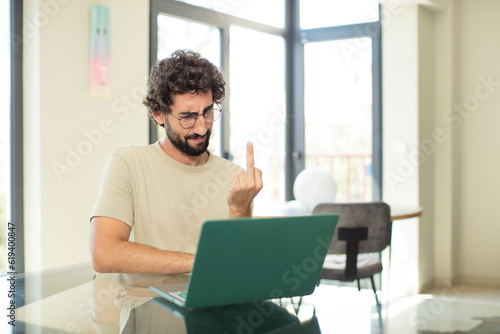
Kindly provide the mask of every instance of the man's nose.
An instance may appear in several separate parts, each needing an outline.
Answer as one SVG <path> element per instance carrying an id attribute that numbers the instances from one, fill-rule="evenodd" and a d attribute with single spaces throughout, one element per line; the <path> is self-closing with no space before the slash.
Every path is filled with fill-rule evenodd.
<path id="1" fill-rule="evenodd" d="M 193 130 L 196 134 L 201 135 L 205 135 L 207 131 L 207 124 L 204 115 L 199 115 L 196 120 L 196 122 L 194 125 Z"/>

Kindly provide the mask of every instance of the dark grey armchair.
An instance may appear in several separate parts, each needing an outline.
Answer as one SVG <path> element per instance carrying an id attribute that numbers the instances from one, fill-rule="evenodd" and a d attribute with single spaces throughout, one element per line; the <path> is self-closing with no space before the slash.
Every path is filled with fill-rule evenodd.
<path id="1" fill-rule="evenodd" d="M 374 275 L 382 272 L 382 264 L 379 256 L 373 256 L 369 254 L 383 251 L 391 243 L 391 221 L 390 208 L 385 202 L 371 202 L 367 203 L 329 203 L 319 204 L 313 209 L 313 214 L 334 213 L 339 214 L 339 221 L 324 263 L 320 278 L 343 281 L 358 281 L 358 290 L 360 290 L 360 278 L 370 278 L 376 301 L 378 307 L 380 307 L 374 281 Z M 337 254 L 346 254 L 345 258 L 339 258 Z"/>

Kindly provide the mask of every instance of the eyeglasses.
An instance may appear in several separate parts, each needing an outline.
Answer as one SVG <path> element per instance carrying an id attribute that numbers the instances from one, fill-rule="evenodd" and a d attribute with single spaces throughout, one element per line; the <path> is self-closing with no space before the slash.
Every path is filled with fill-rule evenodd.
<path id="1" fill-rule="evenodd" d="M 180 122 L 181 127 L 187 129 L 191 128 L 195 125 L 200 114 L 195 113 L 191 113 L 186 115 L 179 118 L 171 114 L 175 118 Z M 204 111 L 202 114 L 207 124 L 211 124 L 217 120 L 220 116 L 222 112 L 221 107 L 217 105 L 212 108 Z"/>

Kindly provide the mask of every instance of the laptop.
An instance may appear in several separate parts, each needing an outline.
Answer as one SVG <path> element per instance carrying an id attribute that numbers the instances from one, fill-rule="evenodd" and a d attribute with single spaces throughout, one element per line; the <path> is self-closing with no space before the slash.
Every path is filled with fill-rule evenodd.
<path id="1" fill-rule="evenodd" d="M 151 286 L 150 289 L 168 301 L 187 308 L 196 308 L 235 304 L 287 297 L 308 295 L 314 291 L 338 220 L 338 214 L 321 214 L 304 216 L 254 219 L 243 218 L 206 221 L 202 227 L 192 272 L 187 283 L 168 285 Z"/>

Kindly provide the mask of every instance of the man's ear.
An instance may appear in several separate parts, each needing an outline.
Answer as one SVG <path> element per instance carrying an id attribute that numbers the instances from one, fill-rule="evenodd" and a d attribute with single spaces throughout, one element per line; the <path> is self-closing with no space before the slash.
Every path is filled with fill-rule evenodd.
<path id="1" fill-rule="evenodd" d="M 159 112 L 153 112 L 153 116 L 156 122 L 160 125 L 164 125 L 165 121 L 165 114 L 161 111 L 157 111 Z"/>

